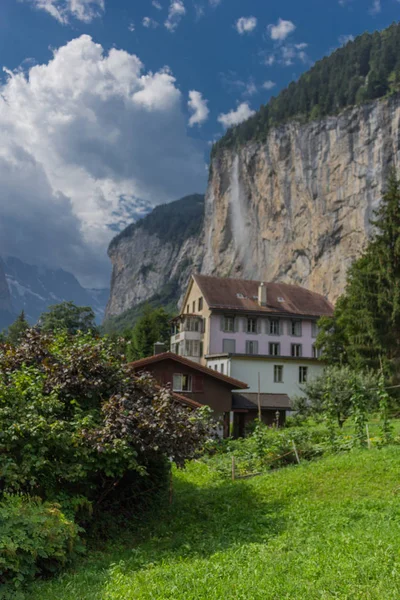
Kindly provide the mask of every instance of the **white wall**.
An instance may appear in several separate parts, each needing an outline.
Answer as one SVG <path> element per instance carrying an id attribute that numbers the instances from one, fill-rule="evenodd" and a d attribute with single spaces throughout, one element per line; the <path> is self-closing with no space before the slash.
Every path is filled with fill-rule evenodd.
<path id="1" fill-rule="evenodd" d="M 279 358 L 263 359 L 258 359 L 254 357 L 250 359 L 230 357 L 230 376 L 234 378 L 247 383 L 250 388 L 245 392 L 258 392 L 258 373 L 260 373 L 260 391 L 263 393 L 269 393 L 286 394 L 290 397 L 303 394 L 299 383 L 299 367 L 304 366 L 308 367 L 308 381 L 323 373 L 324 366 L 312 361 L 301 361 L 301 359 L 294 361 L 286 360 L 279 360 Z M 283 365 L 283 383 L 274 383 L 274 365 Z M 208 365 L 212 364 L 211 360 Z"/>
<path id="2" fill-rule="evenodd" d="M 207 365 L 210 369 L 215 370 L 226 375 L 230 376 L 230 359 L 228 358 L 217 358 L 219 359 L 211 360 L 213 359 L 207 360 Z M 221 366 L 221 365 L 223 365 L 223 371 Z"/>

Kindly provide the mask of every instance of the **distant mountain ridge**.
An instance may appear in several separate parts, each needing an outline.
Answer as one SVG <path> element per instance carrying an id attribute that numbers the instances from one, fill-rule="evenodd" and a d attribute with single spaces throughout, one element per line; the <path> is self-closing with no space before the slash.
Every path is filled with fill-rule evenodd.
<path id="1" fill-rule="evenodd" d="M 74 275 L 62 269 L 51 269 L 46 267 L 27 264 L 16 257 L 3 257 L 0 267 L 0 312 L 0 329 L 9 325 L 23 309 L 30 324 L 35 324 L 40 316 L 51 305 L 60 303 L 64 301 L 72 301 L 78 305 L 92 307 L 96 315 L 96 321 L 101 324 L 109 294 L 109 289 L 87 289 L 82 287 Z"/>

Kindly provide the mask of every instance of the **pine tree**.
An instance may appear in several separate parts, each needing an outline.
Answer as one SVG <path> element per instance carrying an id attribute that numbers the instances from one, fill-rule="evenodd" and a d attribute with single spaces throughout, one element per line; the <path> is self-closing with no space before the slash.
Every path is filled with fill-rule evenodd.
<path id="1" fill-rule="evenodd" d="M 6 338 L 7 342 L 13 345 L 18 345 L 20 341 L 25 333 L 29 328 L 29 324 L 26 320 L 24 310 L 22 310 L 20 314 L 14 322 L 8 327 L 7 334 Z"/>

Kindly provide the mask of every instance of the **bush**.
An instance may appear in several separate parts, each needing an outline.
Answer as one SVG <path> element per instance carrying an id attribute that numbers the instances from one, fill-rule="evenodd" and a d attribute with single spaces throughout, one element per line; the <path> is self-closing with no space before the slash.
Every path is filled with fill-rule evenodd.
<path id="1" fill-rule="evenodd" d="M 39 499 L 21 495 L 5 495 L 0 504 L 0 588 L 7 584 L 0 593 L 0 598 L 16 598 L 17 590 L 28 580 L 33 579 L 34 575 L 51 573 L 64 566 L 75 553 L 84 550 L 79 538 L 80 528 L 61 512 L 59 505 L 43 502 Z"/>

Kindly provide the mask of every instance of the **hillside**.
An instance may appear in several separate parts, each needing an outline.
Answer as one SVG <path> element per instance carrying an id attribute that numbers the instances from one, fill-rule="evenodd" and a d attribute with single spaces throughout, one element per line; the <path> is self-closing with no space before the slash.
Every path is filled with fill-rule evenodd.
<path id="1" fill-rule="evenodd" d="M 224 598 L 239 600 L 316 600 L 335 598 L 339 600 L 397 600 L 400 594 L 400 563 L 398 551 L 400 536 L 398 524 L 400 507 L 398 472 L 400 467 L 400 456 L 397 446 L 382 449 L 358 451 L 333 456 L 314 462 L 282 469 L 260 477 L 232 482 L 222 478 L 213 467 L 195 461 L 184 471 L 175 473 L 173 505 L 162 514 L 156 514 L 148 526 L 140 530 L 134 542 L 130 533 L 121 541 L 91 556 L 74 570 L 52 581 L 35 584 L 30 592 L 31 600 L 92 600 L 96 598 L 107 600 L 148 600 L 152 598 L 182 600 L 220 600 Z"/>
<path id="2" fill-rule="evenodd" d="M 176 311 L 178 300 L 193 269 L 197 269 L 201 264 L 203 249 L 199 241 L 203 226 L 204 214 L 204 195 L 194 194 L 171 203 L 158 206 L 149 214 L 141 220 L 131 225 L 113 239 L 109 247 L 109 254 L 113 267 L 111 283 L 111 293 L 105 316 L 107 330 L 120 329 L 133 323 L 137 313 L 136 307 L 146 302 L 168 305 Z M 123 320 L 115 321 L 121 314 Z M 133 312 L 125 313 L 132 308 Z"/>
<path id="3" fill-rule="evenodd" d="M 266 104 L 253 116 L 245 122 L 231 129 L 213 146 L 212 155 L 216 156 L 219 151 L 253 141 L 265 142 L 270 130 L 295 118 L 301 122 L 305 122 L 336 114 L 351 106 L 364 104 L 389 94 L 397 92 L 400 88 L 400 23 L 395 23 L 383 32 L 365 33 L 316 63 L 313 67 Z"/>

